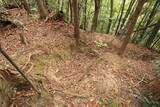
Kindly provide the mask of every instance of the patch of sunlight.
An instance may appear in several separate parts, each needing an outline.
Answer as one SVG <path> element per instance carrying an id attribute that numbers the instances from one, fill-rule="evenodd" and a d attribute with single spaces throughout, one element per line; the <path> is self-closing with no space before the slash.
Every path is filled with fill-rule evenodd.
<path id="1" fill-rule="evenodd" d="M 94 41 L 95 45 L 98 47 L 107 47 L 108 45 L 107 44 L 100 41 Z"/>

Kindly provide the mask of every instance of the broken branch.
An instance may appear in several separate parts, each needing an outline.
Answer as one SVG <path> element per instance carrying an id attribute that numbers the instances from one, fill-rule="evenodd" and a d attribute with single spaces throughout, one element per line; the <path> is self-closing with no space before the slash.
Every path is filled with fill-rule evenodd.
<path id="1" fill-rule="evenodd" d="M 0 51 L 5 58 L 12 64 L 15 68 L 22 76 L 30 85 L 33 89 L 34 90 L 40 95 L 40 93 L 31 82 L 20 69 L 16 64 L 9 56 L 2 48 L 1 43 L 0 46 Z"/>

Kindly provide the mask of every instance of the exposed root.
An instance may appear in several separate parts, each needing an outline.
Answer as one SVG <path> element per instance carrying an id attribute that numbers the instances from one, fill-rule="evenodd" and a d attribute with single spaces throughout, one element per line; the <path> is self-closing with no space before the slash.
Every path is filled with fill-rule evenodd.
<path id="1" fill-rule="evenodd" d="M 62 90 L 56 89 L 52 90 L 54 91 L 53 94 L 57 94 L 56 93 L 65 95 L 67 98 L 80 98 L 85 99 L 83 98 L 88 98 L 90 96 L 84 96 L 78 95 L 71 93 L 66 92 Z"/>

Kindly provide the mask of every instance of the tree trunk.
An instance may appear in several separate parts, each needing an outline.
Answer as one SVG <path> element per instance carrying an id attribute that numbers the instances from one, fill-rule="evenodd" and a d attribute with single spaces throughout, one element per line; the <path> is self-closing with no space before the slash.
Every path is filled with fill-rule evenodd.
<path id="1" fill-rule="evenodd" d="M 97 27 L 98 16 L 99 14 L 100 8 L 100 4 L 101 0 L 94 0 L 95 2 L 95 9 L 94 16 L 92 21 L 91 32 L 95 32 Z"/>
<path id="2" fill-rule="evenodd" d="M 66 10 L 67 18 L 68 23 L 70 19 L 69 15 L 70 17 L 70 5 L 69 0 L 67 2 L 67 8 Z"/>
<path id="3" fill-rule="evenodd" d="M 136 0 L 131 0 L 130 4 L 129 5 L 126 13 L 122 21 L 120 28 L 122 30 L 127 19 L 128 19 L 129 15 L 134 8 L 133 8 Z"/>
<path id="4" fill-rule="evenodd" d="M 85 0 L 84 15 L 83 18 L 83 29 L 86 30 L 87 24 L 87 1 L 89 0 Z"/>
<path id="5" fill-rule="evenodd" d="M 113 24 L 112 27 L 114 29 L 119 18 L 121 12 L 120 8 L 116 17 L 116 19 Z M 114 31 L 114 30 L 113 29 L 113 31 Z"/>
<path id="6" fill-rule="evenodd" d="M 152 6 L 152 2 L 150 3 L 148 3 L 150 4 L 146 6 L 150 8 L 147 8 L 147 10 L 145 10 L 146 12 L 144 16 L 143 15 L 143 19 L 142 17 L 140 22 L 139 22 L 137 27 L 135 28 L 138 29 L 145 24 L 146 21 L 149 14 L 147 13 Z M 137 43 L 138 39 L 137 34 L 138 36 L 140 32 L 137 32 L 133 34 L 132 39 L 132 43 Z"/>
<path id="7" fill-rule="evenodd" d="M 115 35 L 117 35 L 121 21 L 124 11 L 125 4 L 126 0 L 123 0 L 121 13 L 118 23 L 116 30 Z"/>
<path id="8" fill-rule="evenodd" d="M 160 42 L 160 36 L 153 44 L 151 47 L 152 48 L 156 47 L 155 46 L 159 48 L 157 49 L 160 50 L 160 45 L 159 40 Z M 158 46 L 156 46 L 156 45 L 157 45 Z"/>
<path id="9" fill-rule="evenodd" d="M 110 0 L 110 16 L 108 25 L 106 33 L 108 34 L 110 31 L 111 25 L 112 23 L 113 11 L 114 0 Z"/>
<path id="10" fill-rule="evenodd" d="M 46 18 L 48 15 L 49 14 L 47 10 L 44 5 L 44 2 L 41 0 L 36 0 L 39 12 L 41 18 Z"/>
<path id="11" fill-rule="evenodd" d="M 139 1 L 135 10 L 132 16 L 130 17 L 126 27 L 127 27 L 126 37 L 119 50 L 119 53 L 117 53 L 121 56 L 122 56 L 127 46 L 127 44 L 128 44 L 131 37 L 131 35 L 134 29 L 134 27 L 137 21 L 139 15 L 144 5 L 147 0 L 139 0 Z"/>
<path id="12" fill-rule="evenodd" d="M 150 47 L 154 40 L 157 34 L 160 29 L 160 19 L 159 19 L 156 25 L 153 29 L 151 34 L 148 39 L 146 43 L 146 47 L 150 48 Z"/>
<path id="13" fill-rule="evenodd" d="M 147 23 L 146 23 L 143 31 L 140 36 L 140 40 L 139 40 L 140 42 L 143 38 L 143 35 L 144 37 L 147 30 L 148 27 L 147 27 L 152 21 L 157 12 L 157 10 L 160 5 L 160 1 L 158 0 L 157 0 L 154 5 L 152 10 L 148 18 L 148 19 Z"/>
<path id="14" fill-rule="evenodd" d="M 72 0 L 73 11 L 74 21 L 74 36 L 76 40 L 76 45 L 79 46 L 80 33 L 79 30 L 79 16 L 78 12 L 79 14 L 78 9 L 78 4 L 77 0 Z"/>
<path id="15" fill-rule="evenodd" d="M 66 1 L 62 0 L 62 1 L 61 5 L 62 3 L 61 7 L 61 11 L 63 11 L 64 7 L 64 2 Z"/>
<path id="16" fill-rule="evenodd" d="M 73 23 L 73 11 L 72 2 L 73 1 L 69 0 L 70 8 L 70 23 Z"/>
<path id="17" fill-rule="evenodd" d="M 48 0 L 43 0 L 43 3 L 45 8 L 49 13 L 50 11 L 50 10 L 48 6 L 49 6 L 49 4 Z"/>
<path id="18" fill-rule="evenodd" d="M 26 0 L 21 0 L 22 4 L 23 5 L 25 10 L 26 10 L 28 14 L 31 14 L 31 10 Z"/>

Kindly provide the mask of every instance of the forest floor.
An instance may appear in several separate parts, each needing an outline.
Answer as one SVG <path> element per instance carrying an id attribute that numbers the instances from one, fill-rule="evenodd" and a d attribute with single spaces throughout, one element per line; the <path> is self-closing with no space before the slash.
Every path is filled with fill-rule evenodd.
<path id="1" fill-rule="evenodd" d="M 39 20 L 36 15 L 28 17 L 25 11 L 17 9 L 8 10 L 8 12 L 12 14 L 9 17 L 20 22 L 21 26 L 16 28 L 12 28 L 8 26 L 0 30 L 0 43 L 7 52 L 12 57 L 33 83 L 42 93 L 41 97 L 38 97 L 35 92 L 23 84 L 17 85 L 19 83 L 14 83 L 11 90 L 2 93 L 6 95 L 10 94 L 7 101 L 10 105 L 10 107 L 17 105 L 16 107 L 98 107 L 102 104 L 102 107 L 138 107 L 138 104 L 134 97 L 134 90 L 136 89 L 140 90 L 142 88 L 143 84 L 152 79 L 157 75 L 155 60 L 160 59 L 160 54 L 149 50 L 141 46 L 129 44 L 126 50 L 123 59 L 117 55 L 117 49 L 121 43 L 119 39 L 114 36 L 105 34 L 95 33 L 91 33 L 80 29 L 81 37 L 81 51 L 76 51 L 74 46 L 75 42 L 73 35 L 74 29 L 73 25 L 67 23 L 62 21 L 60 22 L 55 21 L 53 22 L 44 22 L 43 20 Z M 14 68 L 9 64 L 5 58 L 1 54 L 0 59 L 0 69 L 13 71 L 15 72 Z M 26 39 L 26 45 L 21 42 L 20 35 L 23 35 Z M 7 86 L 6 89 L 9 90 Z"/>

